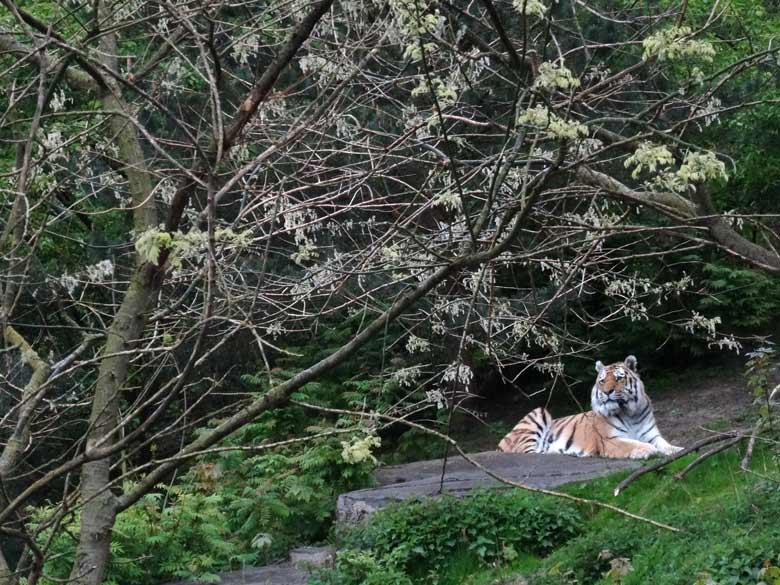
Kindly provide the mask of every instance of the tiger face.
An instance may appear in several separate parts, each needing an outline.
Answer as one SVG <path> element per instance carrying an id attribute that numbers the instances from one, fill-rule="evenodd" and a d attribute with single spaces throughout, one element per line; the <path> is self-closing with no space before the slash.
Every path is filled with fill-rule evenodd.
<path id="1" fill-rule="evenodd" d="M 592 391 L 591 401 L 593 410 L 604 416 L 614 416 L 623 413 L 630 415 L 636 412 L 641 402 L 644 398 L 644 386 L 636 371 L 637 359 L 630 354 L 624 361 L 606 366 L 600 361 L 595 362 L 597 375 Z"/>

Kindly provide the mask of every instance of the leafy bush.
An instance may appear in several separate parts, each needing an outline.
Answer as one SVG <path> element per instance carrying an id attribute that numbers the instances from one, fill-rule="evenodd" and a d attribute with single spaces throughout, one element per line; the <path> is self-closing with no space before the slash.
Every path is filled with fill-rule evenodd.
<path id="1" fill-rule="evenodd" d="M 710 294 L 699 301 L 698 309 L 709 314 L 716 314 L 731 328 L 753 330 L 761 327 L 765 327 L 775 319 L 780 309 L 780 290 L 777 279 L 762 272 L 739 266 L 733 266 L 722 263 L 706 263 L 703 268 L 703 283 Z"/>
<path id="2" fill-rule="evenodd" d="M 297 544 L 321 540 L 326 537 L 332 521 L 337 497 L 340 493 L 367 486 L 371 481 L 374 464 L 371 459 L 353 463 L 345 462 L 341 440 L 333 438 L 314 441 L 301 449 L 288 449 L 273 453 L 249 456 L 236 452 L 230 453 L 219 459 L 220 477 L 214 488 L 224 498 L 230 529 L 243 542 L 254 542 L 267 558 L 283 557 L 290 547 Z"/>
<path id="3" fill-rule="evenodd" d="M 352 549 L 338 552 L 335 569 L 323 571 L 309 583 L 313 585 L 412 585 L 411 578 L 384 559 L 378 559 L 373 553 Z"/>
<path id="4" fill-rule="evenodd" d="M 172 577 L 217 580 L 217 572 L 241 565 L 252 558 L 230 530 L 223 508 L 223 496 L 183 491 L 178 488 L 168 488 L 164 492 L 147 495 L 139 502 L 118 516 L 113 532 L 110 561 L 104 584 L 109 585 L 155 585 Z M 67 523 L 68 531 L 60 531 L 52 543 L 45 567 L 45 585 L 53 584 L 67 579 L 75 555 L 76 541 L 69 535 L 78 533 L 79 517 L 77 513 Z M 48 509 L 42 508 L 34 513 L 38 521 L 48 517 Z M 41 544 L 49 537 L 50 529 L 40 535 Z"/>
<path id="5" fill-rule="evenodd" d="M 362 570 L 367 566 L 378 572 L 391 570 L 424 582 L 436 583 L 455 556 L 471 555 L 482 564 L 513 561 L 520 553 L 546 554 L 578 534 L 581 517 L 576 510 L 557 501 L 529 497 L 521 492 L 480 491 L 461 499 L 447 496 L 434 500 L 418 500 L 403 503 L 376 513 L 369 524 L 352 530 L 343 538 L 349 554 L 344 556 L 333 572 L 322 578 L 321 583 L 361 584 L 368 581 L 355 580 L 353 575 L 370 575 L 371 571 L 364 572 L 356 571 L 356 566 Z"/>

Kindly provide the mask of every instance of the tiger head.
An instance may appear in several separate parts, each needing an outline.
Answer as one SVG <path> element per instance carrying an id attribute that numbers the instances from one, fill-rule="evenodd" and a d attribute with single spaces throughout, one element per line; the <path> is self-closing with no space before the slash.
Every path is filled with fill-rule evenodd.
<path id="1" fill-rule="evenodd" d="M 646 397 L 644 386 L 637 372 L 637 360 L 635 356 L 629 354 L 624 361 L 605 366 L 601 361 L 597 361 L 595 366 L 597 375 L 591 396 L 592 410 L 604 416 L 615 416 L 623 413 L 631 415 L 642 407 Z"/>

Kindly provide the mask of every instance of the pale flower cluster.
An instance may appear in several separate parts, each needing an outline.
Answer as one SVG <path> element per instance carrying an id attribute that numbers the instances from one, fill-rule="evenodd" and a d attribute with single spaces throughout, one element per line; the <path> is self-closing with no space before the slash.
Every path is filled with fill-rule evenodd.
<path id="1" fill-rule="evenodd" d="M 580 81 L 574 76 L 572 72 L 561 63 L 557 63 L 545 62 L 540 65 L 538 75 L 534 83 L 535 87 L 540 87 L 547 90 L 561 89 L 562 90 L 571 90 L 580 87 Z"/>
<path id="2" fill-rule="evenodd" d="M 95 282 L 101 282 L 114 275 L 114 265 L 110 259 L 105 259 L 94 265 L 87 266 L 87 275 L 90 281 Z"/>
<path id="3" fill-rule="evenodd" d="M 728 179 L 725 164 L 721 161 L 711 152 L 701 152 L 689 151 L 686 155 L 684 161 L 677 173 L 682 180 L 688 183 L 699 183 L 713 179 Z"/>
<path id="4" fill-rule="evenodd" d="M 353 464 L 357 464 L 366 461 L 370 461 L 377 464 L 377 460 L 372 453 L 371 450 L 381 445 L 381 440 L 378 436 L 372 435 L 367 435 L 365 437 L 351 441 L 342 441 L 342 458 L 346 463 Z"/>
<path id="5" fill-rule="evenodd" d="M 273 337 L 273 339 L 277 339 L 281 335 L 287 332 L 285 328 L 280 322 L 276 321 L 267 326 L 266 329 L 267 334 Z"/>
<path id="6" fill-rule="evenodd" d="M 51 98 L 49 104 L 50 109 L 54 112 L 59 112 L 63 110 L 68 102 L 72 102 L 72 99 L 65 96 L 65 91 L 61 89 L 53 93 Z"/>
<path id="7" fill-rule="evenodd" d="M 418 378 L 422 375 L 422 371 L 419 366 L 409 366 L 411 367 L 401 368 L 393 372 L 392 377 L 399 385 L 406 387 L 411 386 L 415 381 Z"/>
<path id="8" fill-rule="evenodd" d="M 473 378 L 473 370 L 467 365 L 456 361 L 449 365 L 442 375 L 442 382 L 457 382 L 465 386 L 469 384 Z"/>
<path id="9" fill-rule="evenodd" d="M 554 362 L 538 362 L 533 365 L 534 369 L 542 373 L 547 374 L 551 377 L 555 377 L 563 374 L 564 370 L 564 366 L 562 362 L 558 361 Z"/>
<path id="10" fill-rule="evenodd" d="M 512 337 L 519 342 L 525 342 L 528 346 L 532 342 L 542 348 L 547 348 L 554 352 L 559 351 L 561 346 L 561 340 L 554 332 L 534 324 L 530 318 L 521 317 L 516 319 L 512 325 Z"/>
<path id="11" fill-rule="evenodd" d="M 53 129 L 44 136 L 42 137 L 40 142 L 50 161 L 54 161 L 58 159 L 65 159 L 66 155 L 63 148 L 65 141 L 61 131 L 58 129 Z"/>
<path id="12" fill-rule="evenodd" d="M 203 255 L 208 239 L 208 233 L 194 229 L 185 234 L 179 231 L 171 233 L 159 228 L 152 228 L 141 233 L 136 239 L 135 248 L 140 258 L 146 262 L 157 264 L 163 250 L 169 250 L 168 261 L 172 268 L 180 269 L 185 258 L 198 258 Z M 237 233 L 229 229 L 217 229 L 214 235 L 215 241 L 219 243 L 229 243 L 243 248 L 248 244 L 247 233 Z"/>
<path id="13" fill-rule="evenodd" d="M 690 319 L 682 324 L 688 332 L 693 333 L 697 330 L 702 330 L 706 333 L 708 337 L 714 337 L 716 333 L 717 327 L 721 322 L 721 318 L 718 316 L 708 318 L 695 311 L 693 311 Z"/>
<path id="14" fill-rule="evenodd" d="M 709 126 L 720 121 L 719 117 L 719 113 L 722 103 L 720 99 L 716 97 L 713 97 L 702 107 L 696 110 L 695 113 L 698 116 L 704 115 L 704 125 L 708 127 Z"/>
<path id="15" fill-rule="evenodd" d="M 352 71 L 350 64 L 342 62 L 338 62 L 315 55 L 310 54 L 299 58 L 299 66 L 304 74 L 316 74 L 321 78 L 330 80 L 331 79 L 342 80 L 348 78 Z"/>
<path id="16" fill-rule="evenodd" d="M 430 348 L 430 342 L 422 338 L 418 337 L 413 334 L 410 334 L 407 340 L 406 345 L 406 351 L 411 354 L 418 353 L 422 353 L 427 352 Z"/>
<path id="17" fill-rule="evenodd" d="M 545 16 L 547 8 L 540 0 L 513 0 L 513 6 L 517 12 L 526 16 L 532 16 L 541 19 Z"/>
<path id="18" fill-rule="evenodd" d="M 715 54 L 715 49 L 709 42 L 688 38 L 691 34 L 691 27 L 680 27 L 674 26 L 654 33 L 643 41 L 644 52 L 642 58 L 646 60 L 655 57 L 660 61 L 688 58 L 699 58 L 706 61 L 712 61 Z"/>
<path id="19" fill-rule="evenodd" d="M 65 288 L 69 295 L 73 296 L 75 291 L 78 286 L 79 282 L 74 276 L 69 274 L 66 271 L 59 279 L 60 284 Z"/>
<path id="20" fill-rule="evenodd" d="M 432 202 L 432 206 L 441 207 L 451 212 L 456 212 L 461 210 L 461 200 L 458 194 L 452 190 L 446 189 L 447 190 L 441 191 L 434 196 Z"/>
<path id="21" fill-rule="evenodd" d="M 390 0 L 389 5 L 395 17 L 398 34 L 395 40 L 406 44 L 404 57 L 417 61 L 423 58 L 419 39 L 426 35 L 435 36 L 443 27 L 445 21 L 437 5 L 427 0 Z M 426 53 L 434 53 L 439 49 L 435 43 L 426 43 L 425 48 Z"/>
<path id="22" fill-rule="evenodd" d="M 458 96 L 456 87 L 451 82 L 452 80 L 445 81 L 438 77 L 432 77 L 430 87 L 424 79 L 412 90 L 411 95 L 417 97 L 429 93 L 432 89 L 439 104 L 443 108 L 449 107 L 455 104 Z M 438 123 L 438 117 L 431 118 Z M 429 121 L 429 130 L 431 126 L 431 121 Z"/>
<path id="23" fill-rule="evenodd" d="M 624 164 L 626 168 L 635 167 L 632 172 L 632 176 L 635 180 L 645 170 L 652 173 L 656 172 L 658 166 L 665 167 L 671 165 L 674 161 L 673 155 L 665 145 L 656 145 L 648 141 L 643 141 L 637 148 L 634 154 L 625 160 Z"/>
<path id="24" fill-rule="evenodd" d="M 442 410 L 446 405 L 446 399 L 442 392 L 438 389 L 434 389 L 432 390 L 426 391 L 426 401 L 433 404 L 436 404 L 438 410 Z"/>
<path id="25" fill-rule="evenodd" d="M 579 122 L 562 120 L 557 114 L 550 112 L 544 105 L 538 105 L 533 108 L 524 111 L 518 118 L 519 123 L 533 126 L 546 131 L 552 137 L 561 139 L 572 140 L 587 136 L 588 132 L 587 126 Z"/>
<path id="26" fill-rule="evenodd" d="M 242 66 L 246 66 L 248 63 L 251 56 L 257 52 L 260 39 L 259 34 L 255 33 L 251 33 L 241 37 L 235 42 L 231 48 L 231 56 Z"/>

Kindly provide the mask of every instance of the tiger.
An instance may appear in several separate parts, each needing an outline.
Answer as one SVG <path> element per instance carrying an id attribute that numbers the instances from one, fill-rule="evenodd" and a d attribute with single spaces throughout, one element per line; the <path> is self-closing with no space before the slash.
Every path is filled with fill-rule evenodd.
<path id="1" fill-rule="evenodd" d="M 499 443 L 499 451 L 517 453 L 557 453 L 583 457 L 597 457 L 643 459 L 656 454 L 670 455 L 679 452 L 683 447 L 674 446 L 663 438 L 655 422 L 651 402 L 645 391 L 644 385 L 637 372 L 637 358 L 630 354 L 624 361 L 605 366 L 600 360 L 595 365 L 597 375 L 591 394 L 591 411 L 556 419 L 544 408 L 537 408 L 525 416 Z"/>

